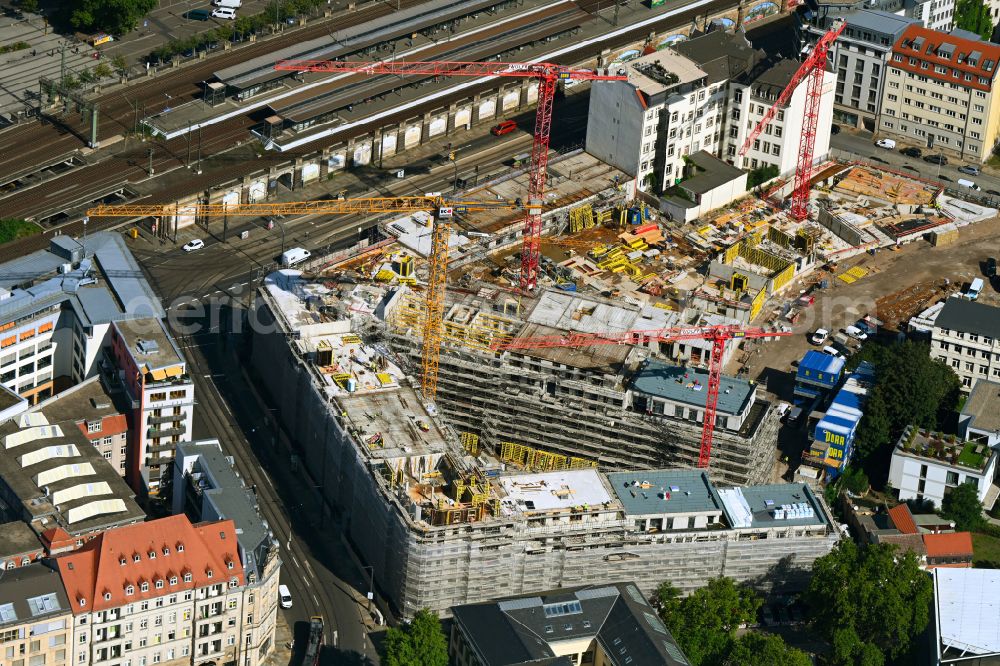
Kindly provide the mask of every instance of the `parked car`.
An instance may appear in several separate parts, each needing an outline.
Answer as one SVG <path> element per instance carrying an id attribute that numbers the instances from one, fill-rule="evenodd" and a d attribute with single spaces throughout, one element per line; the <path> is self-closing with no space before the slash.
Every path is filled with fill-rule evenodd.
<path id="1" fill-rule="evenodd" d="M 834 135 L 839 134 L 841 130 L 840 126 L 836 124 L 832 124 L 831 127 L 831 134 Z"/>
<path id="2" fill-rule="evenodd" d="M 882 148 L 889 149 L 894 149 L 896 146 L 896 142 L 892 139 L 885 138 L 877 141 L 875 145 Z"/>
<path id="3" fill-rule="evenodd" d="M 960 178 L 956 181 L 958 185 L 972 190 L 979 191 L 980 187 L 973 181 L 966 179 Z"/>
<path id="4" fill-rule="evenodd" d="M 293 607 L 293 601 L 288 587 L 283 584 L 279 584 L 278 590 L 279 592 L 279 599 L 281 608 L 287 609 Z"/>
<path id="5" fill-rule="evenodd" d="M 923 160 L 929 163 L 940 165 L 948 165 L 948 160 L 946 156 L 939 154 L 926 155 L 928 156 L 923 157 Z"/>
<path id="6" fill-rule="evenodd" d="M 202 249 L 206 245 L 202 239 L 193 239 L 184 245 L 182 249 L 186 252 L 190 252 Z"/>
<path id="7" fill-rule="evenodd" d="M 185 12 L 182 16 L 190 20 L 207 21 L 210 17 L 212 15 L 210 11 L 206 9 L 195 9 Z"/>
<path id="8" fill-rule="evenodd" d="M 914 147 L 908 147 L 901 150 L 901 153 L 906 156 L 914 158 L 919 158 L 923 155 L 921 149 Z"/>
<path id="9" fill-rule="evenodd" d="M 824 346 L 821 351 L 826 354 L 833 356 L 837 358 L 844 358 L 844 355 L 832 346 Z"/>
<path id="10" fill-rule="evenodd" d="M 230 20 L 234 20 L 236 17 L 236 10 L 230 7 L 221 7 L 212 11 L 211 15 L 215 18 L 225 19 Z"/>
<path id="11" fill-rule="evenodd" d="M 505 120 L 495 126 L 491 129 L 491 133 L 496 136 L 501 136 L 512 132 L 517 129 L 517 125 L 515 121 L 511 120 Z"/>
<path id="12" fill-rule="evenodd" d="M 814 332 L 810 338 L 811 342 L 816 345 L 820 345 L 824 344 L 829 336 L 829 331 L 823 328 L 819 328 Z"/>
<path id="13" fill-rule="evenodd" d="M 997 276 L 997 259 L 994 257 L 988 257 L 986 264 L 986 276 L 991 278 Z"/>
<path id="14" fill-rule="evenodd" d="M 862 341 L 866 340 L 868 336 L 867 332 L 856 326 L 850 325 L 845 328 L 845 331 L 848 335 L 857 340 Z"/>
<path id="15" fill-rule="evenodd" d="M 965 174 L 973 176 L 980 176 L 980 171 L 979 167 L 972 165 L 963 165 L 958 168 L 958 171 Z"/>
<path id="16" fill-rule="evenodd" d="M 849 356 L 853 353 L 852 349 L 846 345 L 838 341 L 834 341 L 829 345 L 838 352 L 841 356 L 845 358 Z"/>

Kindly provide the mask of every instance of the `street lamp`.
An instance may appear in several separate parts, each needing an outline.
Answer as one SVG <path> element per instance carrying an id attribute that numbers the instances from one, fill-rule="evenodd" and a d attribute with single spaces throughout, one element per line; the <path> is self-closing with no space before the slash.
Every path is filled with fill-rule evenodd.
<path id="1" fill-rule="evenodd" d="M 374 589 L 373 585 L 374 571 L 373 566 L 363 566 L 362 568 L 369 571 L 370 575 L 369 586 L 369 590 L 367 594 L 368 604 L 368 610 L 370 613 L 372 603 L 374 596 Z"/>
<path id="2" fill-rule="evenodd" d="M 86 254 L 86 247 L 85 249 L 86 241 L 86 237 L 87 225 L 89 221 L 89 217 L 85 215 L 82 219 L 83 229 L 83 238 L 82 243 L 84 252 L 83 253 L 85 258 Z"/>

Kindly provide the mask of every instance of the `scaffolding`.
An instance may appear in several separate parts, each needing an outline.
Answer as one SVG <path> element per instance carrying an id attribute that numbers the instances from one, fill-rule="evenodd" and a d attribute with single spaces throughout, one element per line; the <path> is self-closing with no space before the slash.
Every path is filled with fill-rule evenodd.
<path id="1" fill-rule="evenodd" d="M 446 342 L 457 344 L 464 347 L 489 352 L 492 344 L 509 340 L 512 335 L 521 325 L 517 320 L 501 315 L 479 310 L 466 317 L 461 321 L 449 316 L 442 323 L 442 339 Z M 425 313 L 425 303 L 419 295 L 410 292 L 403 295 L 400 303 L 394 310 L 389 320 L 390 325 L 398 332 L 403 333 L 410 331 L 422 332 Z"/>
<path id="2" fill-rule="evenodd" d="M 470 432 L 462 432 L 460 436 L 463 449 L 470 455 L 477 456 L 479 451 L 479 437 L 477 434 Z"/>
<path id="3" fill-rule="evenodd" d="M 515 464 L 527 470 L 538 471 L 556 471 L 560 470 L 593 468 L 597 467 L 597 462 L 588 459 L 555 453 L 520 444 L 505 441 L 500 443 L 500 460 Z"/>

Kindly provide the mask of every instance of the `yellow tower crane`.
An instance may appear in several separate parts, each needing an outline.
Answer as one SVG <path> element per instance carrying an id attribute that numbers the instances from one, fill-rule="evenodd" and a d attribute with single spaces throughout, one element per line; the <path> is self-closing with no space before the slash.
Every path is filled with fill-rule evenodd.
<path id="1" fill-rule="evenodd" d="M 439 196 L 412 196 L 274 203 L 220 204 L 136 204 L 100 205 L 87 210 L 87 217 L 155 217 L 193 215 L 197 217 L 224 216 L 262 217 L 280 215 L 336 215 L 355 214 L 408 213 L 431 210 L 434 214 L 431 249 L 428 258 L 430 267 L 426 298 L 426 313 L 423 334 L 421 389 L 425 400 L 433 402 L 436 395 L 447 272 L 448 242 L 451 229 L 450 221 L 454 214 L 472 211 L 518 209 L 523 207 L 521 200 L 507 201 L 448 200 Z"/>

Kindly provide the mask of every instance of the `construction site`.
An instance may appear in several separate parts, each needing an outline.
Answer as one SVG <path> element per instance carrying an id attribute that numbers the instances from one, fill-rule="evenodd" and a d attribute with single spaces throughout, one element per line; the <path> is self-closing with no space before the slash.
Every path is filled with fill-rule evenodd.
<path id="1" fill-rule="evenodd" d="M 686 455 L 642 442 L 642 426 L 649 437 L 686 427 L 695 432 L 698 408 L 703 410 L 707 375 L 651 360 L 627 379 L 621 368 L 634 352 L 629 346 L 604 346 L 605 354 L 585 354 L 594 368 L 580 367 L 576 379 L 559 379 L 554 397 L 532 408 L 540 415 L 558 399 L 582 404 L 572 425 L 572 407 L 551 410 L 552 433 L 577 427 L 577 443 L 532 430 L 528 420 L 498 409 L 469 406 L 468 413 L 493 422 L 480 428 L 464 427 L 473 417 L 459 415 L 459 390 L 447 365 L 466 362 L 458 355 L 443 355 L 437 403 L 426 403 L 415 380 L 404 369 L 409 359 L 393 351 L 398 334 L 388 332 L 381 317 L 405 296 L 402 289 L 378 289 L 371 285 L 311 278 L 291 269 L 269 275 L 258 297 L 252 361 L 287 433 L 304 443 L 304 463 L 330 503 L 347 515 L 346 533 L 362 558 L 372 566 L 381 591 L 404 617 L 424 607 L 443 612 L 450 606 L 495 597 L 619 579 L 636 579 L 647 595 L 664 579 L 688 592 L 723 574 L 762 586 L 800 586 L 812 560 L 829 551 L 841 534 L 823 501 L 805 485 L 716 486 L 704 470 L 652 469 L 673 454 L 679 467 L 685 456 L 697 458 L 697 437 Z M 475 404 L 506 401 L 505 390 L 489 377 L 505 365 L 513 387 L 518 372 L 525 378 L 523 395 L 511 408 L 527 410 L 548 371 L 574 359 L 545 360 L 523 355 L 490 357 L 484 350 L 460 370 L 483 381 Z M 724 379 L 720 392 L 716 468 L 731 447 L 724 435 L 749 430 L 756 437 L 771 414 L 748 381 Z M 499 314 L 450 309 L 487 338 L 520 327 L 535 331 L 537 325 Z M 571 295 L 547 290 L 537 306 L 556 323 L 576 316 Z M 635 325 L 638 312 L 592 301 L 594 311 L 624 329 Z M 664 409 L 687 414 L 667 423 L 658 415 Z M 769 575 L 781 562 L 788 574 L 776 581 Z M 590 381 L 607 376 L 607 388 Z M 493 381 L 492 397 L 484 388 Z"/>

